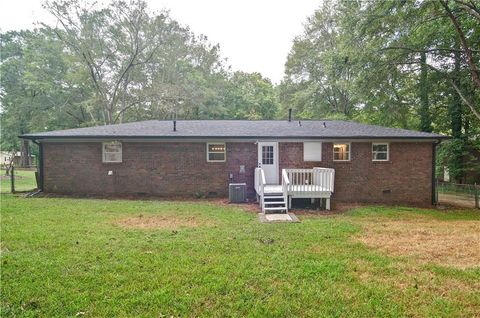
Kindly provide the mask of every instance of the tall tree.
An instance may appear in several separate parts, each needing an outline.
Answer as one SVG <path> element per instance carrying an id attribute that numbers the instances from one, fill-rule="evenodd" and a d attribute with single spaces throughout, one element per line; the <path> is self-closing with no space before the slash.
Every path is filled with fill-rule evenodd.
<path id="1" fill-rule="evenodd" d="M 51 29 L 81 61 L 88 70 L 95 91 L 96 101 L 101 107 L 102 113 L 102 119 L 105 124 L 116 123 L 124 112 L 131 107 L 133 102 L 127 103 L 123 97 L 127 95 L 132 74 L 136 67 L 149 62 L 162 42 L 162 27 L 154 28 L 152 24 L 158 26 L 165 23 L 165 16 L 160 15 L 154 20 L 146 14 L 146 3 L 140 0 L 131 2 L 117 1 L 111 2 L 107 7 L 94 10 L 87 10 L 84 3 L 70 0 L 45 2 L 45 8 L 57 18 L 61 29 L 53 28 Z"/>
<path id="2" fill-rule="evenodd" d="M 343 21 L 341 9 L 335 1 L 325 1 L 322 5 L 306 23 L 304 34 L 296 38 L 286 63 L 285 77 L 280 87 L 280 96 L 283 108 L 293 107 L 299 117 L 309 118 L 313 117 L 340 116 L 346 118 L 351 118 L 355 110 L 359 105 L 353 85 L 357 70 L 355 69 L 357 57 L 351 46 L 346 45 L 347 30 L 342 28 Z M 350 6 L 355 4 L 345 4 Z"/>
<path id="3" fill-rule="evenodd" d="M 235 72 L 228 83 L 225 94 L 225 102 L 227 106 L 227 117 L 238 119 L 272 119 L 277 115 L 278 107 L 276 92 L 271 82 L 258 73 Z"/>
<path id="4" fill-rule="evenodd" d="M 430 112 L 429 105 L 429 100 L 428 96 L 429 92 L 428 69 L 427 65 L 426 54 L 425 52 L 420 52 L 420 79 L 419 84 L 420 94 L 419 92 L 421 105 L 420 108 L 420 127 L 421 131 L 428 132 L 432 132 L 432 125 Z"/>

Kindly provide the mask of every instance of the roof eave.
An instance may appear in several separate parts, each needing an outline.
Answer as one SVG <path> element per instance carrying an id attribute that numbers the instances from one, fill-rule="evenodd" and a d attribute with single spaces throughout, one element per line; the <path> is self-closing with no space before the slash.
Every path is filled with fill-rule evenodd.
<path id="1" fill-rule="evenodd" d="M 74 136 L 70 135 L 62 136 L 28 135 L 20 135 L 19 138 L 33 140 L 62 139 L 137 139 L 164 139 L 168 140 L 173 139 L 248 139 L 256 139 L 260 138 L 265 139 L 394 139 L 431 140 L 441 140 L 450 139 L 453 137 L 444 135 L 432 136 L 367 136 L 369 135 L 361 136 L 156 136 L 146 135 L 148 136 L 140 135 L 117 135 L 113 136 L 109 135 L 102 135 Z"/>

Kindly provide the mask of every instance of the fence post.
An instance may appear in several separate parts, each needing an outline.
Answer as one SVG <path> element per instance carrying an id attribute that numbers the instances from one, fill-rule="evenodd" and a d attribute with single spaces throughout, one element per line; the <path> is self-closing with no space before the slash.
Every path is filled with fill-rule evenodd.
<path id="1" fill-rule="evenodd" d="M 474 183 L 474 187 L 475 203 L 475 208 L 480 208 L 479 203 L 479 196 L 477 184 L 478 183 Z"/>
<path id="2" fill-rule="evenodd" d="M 11 188 L 11 193 L 15 193 L 15 180 L 14 167 L 12 164 L 10 171 Z"/>

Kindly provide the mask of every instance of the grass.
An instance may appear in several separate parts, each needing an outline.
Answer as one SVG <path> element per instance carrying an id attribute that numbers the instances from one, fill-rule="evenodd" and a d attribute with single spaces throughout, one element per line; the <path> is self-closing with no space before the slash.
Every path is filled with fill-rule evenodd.
<path id="1" fill-rule="evenodd" d="M 29 191 L 34 189 L 37 187 L 36 182 L 35 175 L 35 171 L 29 170 L 24 170 L 14 169 L 15 175 L 15 191 Z M 5 170 L 0 170 L 0 177 L 1 175 L 0 184 L 0 193 L 11 193 L 11 182 L 10 177 L 5 177 Z"/>
<path id="2" fill-rule="evenodd" d="M 210 317 L 241 316 L 264 317 L 397 317 L 401 316 L 472 317 L 480 313 L 480 267 L 461 268 L 436 262 L 434 257 L 426 261 L 413 255 L 398 255 L 361 241 L 363 237 L 372 233 L 365 227 L 382 227 L 382 223 L 415 219 L 455 225 L 458 221 L 478 226 L 480 213 L 474 210 L 442 211 L 405 208 L 367 207 L 332 216 L 300 216 L 302 223 L 260 224 L 256 215 L 239 207 L 204 201 L 188 202 L 134 201 L 55 198 L 26 198 L 3 194 L 2 198 L 1 231 L 1 317 L 132 317 L 197 316 Z"/>

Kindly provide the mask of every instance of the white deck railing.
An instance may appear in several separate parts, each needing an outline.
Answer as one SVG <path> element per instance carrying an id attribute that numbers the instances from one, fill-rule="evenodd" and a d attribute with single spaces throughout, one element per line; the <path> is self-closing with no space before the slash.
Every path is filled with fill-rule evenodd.
<path id="1" fill-rule="evenodd" d="M 326 198 L 326 209 L 330 211 L 330 200 L 331 196 L 334 191 L 334 183 L 335 173 L 334 169 L 328 168 L 322 168 L 316 167 L 312 169 L 282 169 L 282 187 L 284 194 L 286 193 L 288 200 L 288 208 L 291 208 L 292 198 Z"/>
<path id="2" fill-rule="evenodd" d="M 312 192 L 327 192 L 334 193 L 334 169 L 326 168 L 320 168 L 316 167 L 312 169 L 282 169 L 282 185 L 284 184 L 283 179 L 290 181 L 285 186 L 288 193 L 294 192 L 298 193 L 305 192 L 305 193 Z"/>
<path id="3" fill-rule="evenodd" d="M 256 193 L 260 195 L 263 195 L 264 191 L 264 188 L 266 184 L 266 180 L 264 171 L 262 168 L 258 167 L 254 169 L 256 170 L 255 171 L 254 180 Z"/>

